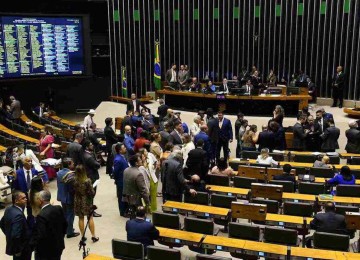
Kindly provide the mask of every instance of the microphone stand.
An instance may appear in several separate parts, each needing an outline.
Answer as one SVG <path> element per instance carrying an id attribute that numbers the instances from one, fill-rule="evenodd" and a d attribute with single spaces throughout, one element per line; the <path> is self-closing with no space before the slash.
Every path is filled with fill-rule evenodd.
<path id="1" fill-rule="evenodd" d="M 84 232 L 79 243 L 79 251 L 80 251 L 82 247 L 83 251 L 83 259 L 84 259 L 88 256 L 89 252 L 90 249 L 88 247 L 86 250 L 86 245 L 85 236 L 87 229 L 87 228 L 89 224 L 90 217 L 92 216 L 94 212 L 97 208 L 94 204 L 89 215 L 88 216 L 87 222 L 85 227 Z"/>

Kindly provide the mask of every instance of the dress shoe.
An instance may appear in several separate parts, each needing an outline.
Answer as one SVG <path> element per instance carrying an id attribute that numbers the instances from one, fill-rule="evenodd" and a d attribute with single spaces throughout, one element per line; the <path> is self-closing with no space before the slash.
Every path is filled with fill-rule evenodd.
<path id="1" fill-rule="evenodd" d="M 93 215 L 93 217 L 102 217 L 102 215 L 98 213 L 97 214 L 94 210 Z"/>
<path id="2" fill-rule="evenodd" d="M 339 105 L 339 108 L 342 108 L 342 105 Z"/>
<path id="3" fill-rule="evenodd" d="M 98 241 L 99 241 L 99 237 L 93 237 L 91 238 L 94 243 Z"/>
<path id="4" fill-rule="evenodd" d="M 79 236 L 81 234 L 79 232 L 75 232 L 69 235 L 67 235 L 67 238 L 71 238 Z"/>

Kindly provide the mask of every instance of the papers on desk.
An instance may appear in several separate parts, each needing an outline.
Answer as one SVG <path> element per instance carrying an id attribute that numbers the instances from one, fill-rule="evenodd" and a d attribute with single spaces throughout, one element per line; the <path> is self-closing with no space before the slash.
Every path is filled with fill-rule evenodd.
<path id="1" fill-rule="evenodd" d="M 320 152 L 314 152 L 310 154 L 317 156 L 323 154 Z"/>
<path id="2" fill-rule="evenodd" d="M 284 154 L 285 152 L 286 151 L 276 150 L 271 151 L 274 153 Z"/>
<path id="3" fill-rule="evenodd" d="M 51 145 L 52 148 L 59 148 L 60 146 L 60 145 L 53 143 Z"/>
<path id="4" fill-rule="evenodd" d="M 335 152 L 327 152 L 326 154 L 330 156 L 339 156 L 339 153 Z"/>
<path id="5" fill-rule="evenodd" d="M 320 200 L 331 201 L 333 200 L 333 195 L 327 194 L 320 194 L 319 197 Z"/>
<path id="6" fill-rule="evenodd" d="M 45 159 L 40 162 L 42 164 L 40 165 L 49 166 L 55 166 L 61 164 L 61 159 L 48 158 L 46 159 Z"/>

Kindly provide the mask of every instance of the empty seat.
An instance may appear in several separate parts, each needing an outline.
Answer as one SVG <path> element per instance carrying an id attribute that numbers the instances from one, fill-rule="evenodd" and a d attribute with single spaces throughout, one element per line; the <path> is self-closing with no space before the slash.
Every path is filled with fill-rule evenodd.
<path id="1" fill-rule="evenodd" d="M 175 260 L 181 260 L 181 253 L 179 250 L 166 248 L 154 246 L 148 246 L 147 249 L 147 259 L 150 260 L 168 259 Z"/>
<path id="2" fill-rule="evenodd" d="M 244 239 L 246 240 L 259 241 L 260 239 L 260 228 L 259 226 L 245 223 L 238 223 L 233 222 L 229 223 L 229 237 L 232 238 Z"/>
<path id="3" fill-rule="evenodd" d="M 292 170 L 293 168 L 296 172 L 296 175 L 302 174 L 306 174 L 308 173 L 308 169 L 304 167 L 300 167 L 292 166 Z"/>
<path id="4" fill-rule="evenodd" d="M 279 162 L 280 161 L 284 161 L 284 159 L 285 161 L 284 154 L 280 153 L 269 153 L 269 154 L 274 160 Z"/>
<path id="5" fill-rule="evenodd" d="M 211 185 L 226 186 L 230 186 L 230 181 L 229 177 L 220 175 L 208 174 L 209 182 Z"/>
<path id="6" fill-rule="evenodd" d="M 352 197 L 360 197 L 360 185 L 337 185 L 336 188 L 336 194 L 337 196 Z"/>
<path id="7" fill-rule="evenodd" d="M 188 193 L 185 193 L 184 198 L 184 202 L 189 203 L 204 205 L 208 205 L 209 203 L 209 194 L 206 192 L 196 192 L 198 193 L 194 196 Z"/>
<path id="8" fill-rule="evenodd" d="M 208 255 L 202 254 L 197 254 L 196 256 L 196 260 L 232 260 L 232 258 L 225 257 L 215 256 Z"/>
<path id="9" fill-rule="evenodd" d="M 283 210 L 285 215 L 301 216 L 306 217 L 311 217 L 313 213 L 313 205 L 310 203 L 291 202 L 284 202 Z"/>
<path id="10" fill-rule="evenodd" d="M 330 161 L 328 162 L 331 164 L 340 164 L 340 157 L 338 156 L 329 156 Z"/>
<path id="11" fill-rule="evenodd" d="M 350 161 L 350 164 L 353 165 L 360 165 L 360 157 L 352 157 Z"/>
<path id="12" fill-rule="evenodd" d="M 251 189 L 251 184 L 254 183 L 258 182 L 258 180 L 254 178 L 243 177 L 239 176 L 235 176 L 234 178 L 233 185 L 234 187 L 241 188 Z"/>
<path id="13" fill-rule="evenodd" d="M 144 259 L 144 251 L 143 244 L 138 242 L 133 242 L 122 240 L 116 239 L 112 239 L 112 249 L 113 257 L 117 259 L 130 260 L 140 260 Z"/>
<path id="14" fill-rule="evenodd" d="M 214 235 L 214 223 L 212 220 L 204 219 L 200 219 L 185 217 L 184 222 L 184 230 L 186 231 L 204 234 L 209 235 Z M 197 246 L 192 246 L 188 245 L 189 249 L 192 251 L 200 253 L 205 253 L 205 249 L 202 248 Z M 210 250 L 206 252 L 210 254 L 214 253 L 214 251 Z"/>
<path id="15" fill-rule="evenodd" d="M 308 194 L 315 195 L 324 194 L 325 186 L 323 183 L 313 183 L 303 182 L 299 182 L 299 193 L 304 194 Z"/>
<path id="16" fill-rule="evenodd" d="M 293 193 L 295 188 L 294 185 L 295 184 L 291 181 L 274 180 L 272 180 L 268 183 L 272 184 L 281 185 L 283 186 L 283 192 L 286 192 Z"/>
<path id="17" fill-rule="evenodd" d="M 267 212 L 269 213 L 278 214 L 279 210 L 279 202 L 275 200 L 263 199 L 259 198 L 255 198 L 250 202 L 258 204 L 263 204 L 267 205 Z"/>
<path id="18" fill-rule="evenodd" d="M 321 232 L 314 232 L 313 239 L 314 248 L 322 249 L 326 249 L 342 251 L 348 251 L 349 247 L 350 239 L 348 235 L 335 234 L 331 233 Z"/>
<path id="19" fill-rule="evenodd" d="M 332 178 L 334 175 L 333 169 L 331 168 L 323 168 L 311 167 L 309 173 L 310 175 L 314 175 L 315 177 L 326 178 Z"/>
<path id="20" fill-rule="evenodd" d="M 348 212 L 359 212 L 359 207 L 357 206 L 348 206 L 340 205 L 336 205 L 335 210 L 337 214 L 345 215 L 347 211 Z"/>
<path id="21" fill-rule="evenodd" d="M 360 170 L 351 170 L 351 174 L 354 175 L 355 179 L 360 179 Z"/>
<path id="22" fill-rule="evenodd" d="M 211 197 L 211 206 L 225 208 L 231 209 L 231 203 L 234 201 L 236 201 L 236 196 L 230 196 L 217 194 L 213 194 Z M 226 232 L 229 221 L 229 218 L 225 219 L 218 218 L 214 218 L 214 223 L 220 225 L 224 226 L 226 228 L 224 229 Z"/>
<path id="23" fill-rule="evenodd" d="M 294 162 L 299 162 L 310 163 L 314 163 L 316 160 L 316 156 L 314 155 L 300 155 L 296 154 L 295 156 L 294 154 Z"/>
<path id="24" fill-rule="evenodd" d="M 257 158 L 260 153 L 259 151 L 242 151 L 242 158 L 249 159 L 257 159 Z"/>
<path id="25" fill-rule="evenodd" d="M 288 229 L 277 227 L 270 227 L 266 226 L 265 228 L 264 235 L 264 242 L 271 243 L 286 245 L 291 246 L 297 246 L 298 242 L 298 234 L 296 230 Z"/>
<path id="26" fill-rule="evenodd" d="M 157 212 L 153 212 L 152 215 L 152 223 L 156 226 L 165 228 L 176 229 L 180 229 L 181 225 L 180 224 L 180 220 L 179 215 L 176 215 L 168 213 Z"/>

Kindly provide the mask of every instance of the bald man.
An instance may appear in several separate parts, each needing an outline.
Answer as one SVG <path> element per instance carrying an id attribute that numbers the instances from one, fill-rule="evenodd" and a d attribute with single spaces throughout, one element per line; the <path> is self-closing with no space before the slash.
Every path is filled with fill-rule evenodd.
<path id="1" fill-rule="evenodd" d="M 128 156 L 133 155 L 135 154 L 134 149 L 135 142 L 132 136 L 131 135 L 131 126 L 127 125 L 126 125 L 124 129 L 125 130 L 124 139 L 124 144 L 126 148 Z"/>
<path id="2" fill-rule="evenodd" d="M 333 85 L 332 83 L 333 91 L 333 103 L 332 107 L 336 107 L 337 105 L 337 100 L 339 100 L 339 108 L 342 108 L 343 104 L 343 95 L 345 83 L 345 75 L 343 71 L 343 67 L 342 66 L 338 66 L 336 70 L 336 73 L 333 79 Z"/>

